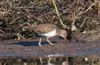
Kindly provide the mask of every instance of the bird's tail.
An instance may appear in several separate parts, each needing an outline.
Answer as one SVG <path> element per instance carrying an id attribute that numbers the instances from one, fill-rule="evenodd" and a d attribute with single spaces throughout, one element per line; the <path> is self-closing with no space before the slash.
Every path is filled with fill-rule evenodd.
<path id="1" fill-rule="evenodd" d="M 34 30 L 36 26 L 37 25 L 31 25 L 29 26 L 25 26 L 22 28 L 27 29 L 33 31 L 34 31 Z"/>

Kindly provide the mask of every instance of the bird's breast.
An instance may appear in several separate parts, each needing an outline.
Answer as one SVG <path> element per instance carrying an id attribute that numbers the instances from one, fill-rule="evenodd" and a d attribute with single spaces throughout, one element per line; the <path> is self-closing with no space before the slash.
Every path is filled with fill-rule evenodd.
<path id="1" fill-rule="evenodd" d="M 56 36 L 56 29 L 55 29 L 51 31 L 42 35 L 42 36 L 51 37 Z"/>

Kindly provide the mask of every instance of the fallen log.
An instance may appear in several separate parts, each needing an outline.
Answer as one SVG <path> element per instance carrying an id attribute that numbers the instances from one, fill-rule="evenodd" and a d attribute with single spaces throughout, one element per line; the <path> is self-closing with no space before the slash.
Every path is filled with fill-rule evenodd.
<path id="1" fill-rule="evenodd" d="M 0 58 L 35 58 L 39 57 L 37 58 L 42 57 L 74 57 L 79 56 L 77 57 L 95 55 L 99 55 L 100 53 L 100 41 L 88 42 L 73 42 L 75 41 L 71 42 L 67 41 L 63 41 L 53 44 L 55 45 L 44 44 L 43 46 L 33 45 L 38 43 L 36 42 L 38 41 L 33 40 L 35 41 L 22 41 L 10 40 L 10 41 L 6 41 L 0 42 Z M 11 41 L 14 42 L 10 44 Z M 45 43 L 47 42 L 43 42 L 41 43 Z M 6 43 L 9 42 L 9 44 Z"/>

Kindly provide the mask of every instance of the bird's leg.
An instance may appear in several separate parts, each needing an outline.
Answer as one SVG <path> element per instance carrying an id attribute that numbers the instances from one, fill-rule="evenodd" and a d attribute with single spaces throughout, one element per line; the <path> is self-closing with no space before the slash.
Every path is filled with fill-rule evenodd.
<path id="1" fill-rule="evenodd" d="M 50 63 L 52 59 L 51 56 L 48 60 L 48 63 Z"/>
<path id="2" fill-rule="evenodd" d="M 47 41 L 52 45 L 55 45 L 50 41 L 47 37 Z"/>
<path id="3" fill-rule="evenodd" d="M 41 57 L 39 57 L 40 61 L 40 63 L 44 63 Z"/>
<path id="4" fill-rule="evenodd" d="M 41 37 L 38 43 L 40 47 L 41 45 L 42 47 L 41 41 Z"/>

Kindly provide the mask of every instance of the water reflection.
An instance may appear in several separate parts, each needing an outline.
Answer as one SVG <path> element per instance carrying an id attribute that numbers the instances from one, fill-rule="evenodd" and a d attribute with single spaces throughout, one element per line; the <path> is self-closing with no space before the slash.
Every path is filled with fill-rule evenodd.
<path id="1" fill-rule="evenodd" d="M 100 65 L 100 58 L 98 57 L 95 58 L 98 60 L 94 60 L 94 57 L 90 57 L 90 59 L 88 56 L 89 60 L 88 61 L 84 61 L 84 58 L 76 57 L 75 57 L 71 58 L 73 57 L 69 58 L 63 57 L 65 58 L 52 58 L 52 59 L 49 63 L 48 60 L 49 59 L 45 58 L 43 59 L 43 63 L 41 63 L 39 59 L 32 59 L 20 60 L 22 59 L 14 60 L 15 59 L 12 60 L 10 59 L 6 61 L 1 62 L 0 65 L 96 65 Z M 70 64 L 68 63 L 70 62 Z M 72 61 L 72 64 L 71 63 Z M 70 60 L 70 61 L 69 61 L 69 60 Z"/>

